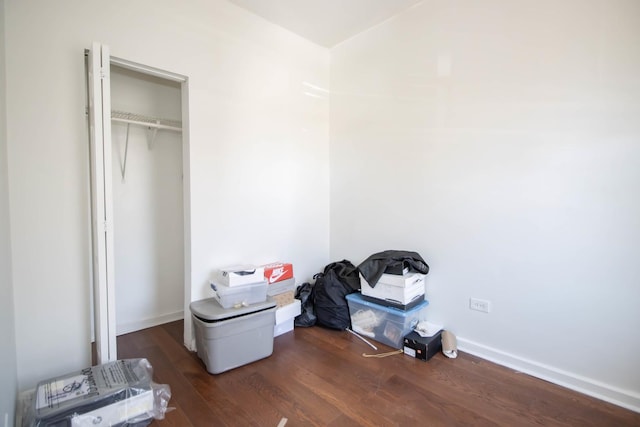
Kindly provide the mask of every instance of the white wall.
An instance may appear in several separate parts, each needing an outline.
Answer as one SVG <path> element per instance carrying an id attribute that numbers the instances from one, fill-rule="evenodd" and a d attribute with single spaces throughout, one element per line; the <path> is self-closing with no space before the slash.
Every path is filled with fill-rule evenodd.
<path id="1" fill-rule="evenodd" d="M 429 1 L 331 50 L 331 229 L 329 234 L 328 101 L 309 84 L 328 88 L 329 53 L 220 0 L 113 2 L 5 0 L 8 186 L 19 388 L 28 388 L 41 378 L 77 369 L 89 363 L 89 182 L 83 52 L 94 39 L 108 44 L 116 56 L 189 76 L 191 219 L 191 299 L 206 297 L 210 268 L 237 262 L 293 261 L 299 281 L 308 279 L 331 259 L 349 258 L 356 263 L 374 251 L 393 248 L 419 250 L 433 267 L 428 279 L 431 317 L 457 333 L 463 348 L 540 372 L 629 406 L 640 407 L 639 336 L 632 327 L 640 323 L 638 253 L 640 205 L 635 189 L 639 179 L 640 133 L 637 77 L 640 72 L 638 3 L 633 1 L 509 2 Z M 494 309 L 487 315 L 467 310 L 469 296 L 491 299 Z M 11 280 L 2 279 L 2 292 L 11 291 Z M 0 213 L 7 207 L 6 196 L 0 196 Z M 3 306 L 3 326 L 12 323 Z M 0 231 L 10 224 L 0 217 Z"/>
<path id="2" fill-rule="evenodd" d="M 0 384 L 0 425 L 13 425 L 14 421 L 17 386 L 17 370 L 15 332 L 13 290 L 11 268 L 9 205 L 8 183 L 7 178 L 8 173 L 7 154 L 6 121 L 6 110 L 5 47 L 4 42 L 0 42 L 0 343 Z M 4 40 L 5 26 L 4 0 L 0 0 L 0 40 Z"/>
<path id="3" fill-rule="evenodd" d="M 184 249 L 182 154 L 182 133 L 160 129 L 153 138 L 153 132 L 142 126 L 130 125 L 127 147 L 127 124 L 114 122 L 112 127 L 113 171 L 115 284 L 116 302 L 116 327 L 118 335 L 183 318 L 184 284 Z M 111 67 L 111 105 L 114 110 L 131 112 L 152 117 L 181 121 L 181 92 L 179 83 L 164 80 L 116 67 Z"/>
<path id="4" fill-rule="evenodd" d="M 640 179 L 640 3 L 635 1 L 553 1 L 532 2 L 455 0 L 426 2 L 331 49 L 331 259 L 351 258 L 356 264 L 372 253 L 386 249 L 418 250 L 432 267 L 427 284 L 431 318 L 456 333 L 462 348 L 640 411 L 640 373 L 638 369 L 640 310 L 636 307 L 640 297 L 640 201 L 638 190 Z M 468 310 L 470 296 L 492 301 L 490 315 Z"/>
<path id="5" fill-rule="evenodd" d="M 41 378 L 81 368 L 89 363 L 90 320 L 89 301 L 90 264 L 89 185 L 83 50 L 95 40 L 110 45 L 112 55 L 184 75 L 189 77 L 191 246 L 185 249 L 191 253 L 192 300 L 209 296 L 207 281 L 211 268 L 237 262 L 266 262 L 279 259 L 293 261 L 299 281 L 307 279 L 328 261 L 328 100 L 305 95 L 305 81 L 321 87 L 328 87 L 328 51 L 297 37 L 222 0 L 179 2 L 165 0 L 92 2 L 72 0 L 54 2 L 6 0 L 7 116 L 11 227 L 19 388 L 28 388 Z"/>

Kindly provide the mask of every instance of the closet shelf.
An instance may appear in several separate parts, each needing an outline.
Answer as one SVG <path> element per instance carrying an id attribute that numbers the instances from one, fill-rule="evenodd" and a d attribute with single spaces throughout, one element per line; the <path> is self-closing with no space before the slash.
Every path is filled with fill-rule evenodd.
<path id="1" fill-rule="evenodd" d="M 112 121 L 126 123 L 126 137 L 124 154 L 121 158 L 121 171 L 122 179 L 125 180 L 129 141 L 129 132 L 131 124 L 140 125 L 148 128 L 148 139 L 147 144 L 149 149 L 152 149 L 158 130 L 169 130 L 178 132 L 182 132 L 182 124 L 180 121 L 168 119 L 151 117 L 133 113 L 115 110 L 111 110 L 111 117 Z"/>
<path id="2" fill-rule="evenodd" d="M 180 132 L 182 131 L 182 125 L 181 121 L 168 119 L 151 117 L 123 111 L 112 110 L 111 115 L 112 121 L 144 126 L 150 128 L 170 130 Z"/>

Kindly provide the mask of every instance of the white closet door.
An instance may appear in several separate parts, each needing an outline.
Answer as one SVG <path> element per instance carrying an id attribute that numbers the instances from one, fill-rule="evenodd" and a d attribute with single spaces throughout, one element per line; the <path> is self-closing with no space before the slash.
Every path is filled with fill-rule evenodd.
<path id="1" fill-rule="evenodd" d="M 108 46 L 94 42 L 89 53 L 89 103 L 91 146 L 91 177 L 93 253 L 94 307 L 96 330 L 96 343 L 98 363 L 117 360 L 116 338 L 113 236 L 112 182 L 110 72 L 110 58 Z"/>

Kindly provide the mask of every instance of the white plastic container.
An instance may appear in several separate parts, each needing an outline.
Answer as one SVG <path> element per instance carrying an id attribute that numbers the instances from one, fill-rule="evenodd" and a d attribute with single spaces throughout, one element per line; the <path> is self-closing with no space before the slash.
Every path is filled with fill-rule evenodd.
<path id="1" fill-rule="evenodd" d="M 197 354 L 204 362 L 209 373 L 216 374 L 253 362 L 271 355 L 273 351 L 273 339 L 276 304 L 270 299 L 264 302 L 246 307 L 227 309 L 222 308 L 214 298 L 202 300 L 190 303 L 196 341 Z"/>
<path id="2" fill-rule="evenodd" d="M 252 304 L 260 303 L 266 301 L 267 297 L 267 283 L 266 281 L 240 286 L 227 286 L 223 284 L 211 281 L 211 287 L 215 292 L 215 297 L 223 308 L 235 308 L 248 306 Z"/>

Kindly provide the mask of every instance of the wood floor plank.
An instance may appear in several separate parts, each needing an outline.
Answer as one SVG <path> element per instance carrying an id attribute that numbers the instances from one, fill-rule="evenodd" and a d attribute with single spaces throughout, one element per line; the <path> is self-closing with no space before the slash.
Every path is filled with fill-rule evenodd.
<path id="1" fill-rule="evenodd" d="M 417 387 L 426 383 L 441 396 L 450 400 L 455 400 L 465 396 L 465 407 L 482 414 L 486 418 L 496 422 L 522 424 L 522 416 L 532 417 L 530 402 L 535 396 L 520 395 L 516 386 L 508 393 L 504 393 L 506 385 L 501 381 L 501 377 L 485 371 L 466 371 L 462 369 L 454 369 L 452 375 L 451 366 L 437 363 L 441 361 L 462 368 L 470 363 L 469 356 L 462 353 L 457 360 L 449 360 L 439 356 L 433 359 L 426 373 L 427 381 L 424 381 L 424 375 L 412 375 L 406 372 L 401 371 L 397 374 Z M 518 402 L 529 402 L 527 407 L 522 406 Z"/>
<path id="2" fill-rule="evenodd" d="M 292 363 L 290 358 L 284 357 L 272 357 L 269 359 L 270 365 L 260 372 L 265 379 L 272 384 L 277 384 L 289 403 L 289 407 L 283 409 L 283 416 L 292 421 L 305 422 L 312 424 L 322 425 L 326 425 L 335 418 L 337 412 L 336 407 L 325 401 L 319 398 L 316 392 L 317 388 L 306 381 L 300 379 L 299 372 L 304 369 L 304 364 L 300 363 Z M 283 372 L 288 373 L 283 378 Z M 278 395 L 273 397 L 277 399 Z"/>
<path id="3" fill-rule="evenodd" d="M 144 354 L 140 354 L 139 357 L 145 357 L 149 360 L 153 367 L 154 373 L 154 381 L 161 384 L 168 384 L 171 388 L 171 402 L 178 403 L 191 423 L 195 427 L 204 427 L 211 426 L 212 413 L 208 407 L 206 402 L 198 392 L 186 379 L 181 373 L 165 356 L 161 347 L 152 346 L 144 348 Z M 167 418 L 171 417 L 171 413 L 167 413 Z"/>
<path id="4" fill-rule="evenodd" d="M 368 393 L 367 385 L 357 383 L 352 372 L 342 374 L 331 371 L 327 374 L 321 370 L 316 370 L 316 360 L 302 360 L 292 357 L 295 353 L 290 353 L 282 356 L 291 362 L 288 371 L 289 379 L 301 384 L 313 393 L 312 397 L 316 405 L 327 404 L 334 410 L 334 418 L 338 413 L 352 420 L 358 421 L 360 425 L 380 425 L 387 415 L 380 412 L 378 407 L 373 405 L 363 412 L 362 407 L 368 407 L 367 402 L 363 403 L 362 398 Z M 312 399 L 311 404 L 315 404 Z"/>
<path id="5" fill-rule="evenodd" d="M 209 419 L 210 425 L 229 426 L 254 426 L 258 425 L 248 413 L 244 400 L 244 396 L 235 396 L 233 388 L 225 387 L 224 382 L 220 380 L 220 376 L 214 376 L 207 373 L 203 364 L 194 358 L 185 358 L 180 361 L 176 368 L 184 377 L 187 382 L 196 390 L 206 403 L 210 414 Z M 237 371 L 233 373 L 237 377 L 244 372 Z"/>
<path id="6" fill-rule="evenodd" d="M 389 351 L 388 347 L 380 345 L 377 352 L 349 333 L 316 327 L 302 328 L 275 338 L 273 356 L 217 375 L 210 375 L 196 354 L 188 351 L 182 343 L 183 323 L 178 321 L 121 336 L 118 340 L 119 358 L 147 357 L 154 367 L 154 381 L 171 385 L 172 397 L 169 405 L 175 408 L 162 420 L 155 420 L 151 426 L 209 427 L 214 426 L 277 426 L 282 418 L 287 418 L 287 426 L 411 426 L 418 425 L 441 426 L 593 426 L 640 426 L 640 414 L 601 401 L 463 353 L 456 359 L 449 359 L 439 354 L 427 363 L 401 354 L 383 358 L 364 358 L 362 354 Z"/>
<path id="7" fill-rule="evenodd" d="M 180 406 L 174 402 L 171 402 L 172 408 L 170 411 L 170 416 L 166 417 L 161 420 L 156 420 L 152 423 L 156 426 L 161 427 L 193 427 L 193 425 L 188 418 Z"/>

